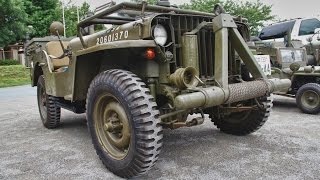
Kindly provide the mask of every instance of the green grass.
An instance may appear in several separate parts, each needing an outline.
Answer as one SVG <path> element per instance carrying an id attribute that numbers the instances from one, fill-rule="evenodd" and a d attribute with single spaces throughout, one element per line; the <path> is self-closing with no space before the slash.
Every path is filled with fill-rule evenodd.
<path id="1" fill-rule="evenodd" d="M 25 85 L 30 83 L 30 71 L 21 65 L 12 65 L 10 66 L 0 66 L 0 88 L 5 87 L 17 86 L 21 85 Z"/>

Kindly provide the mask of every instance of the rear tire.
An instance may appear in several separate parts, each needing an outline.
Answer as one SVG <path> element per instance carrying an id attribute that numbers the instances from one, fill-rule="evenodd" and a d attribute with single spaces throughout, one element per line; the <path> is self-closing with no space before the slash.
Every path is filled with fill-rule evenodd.
<path id="1" fill-rule="evenodd" d="M 159 112 L 156 108 L 157 106 L 149 90 L 140 78 L 130 72 L 122 70 L 109 70 L 99 74 L 92 82 L 89 88 L 87 98 L 87 114 L 88 126 L 96 152 L 103 163 L 110 171 L 119 176 L 125 178 L 131 178 L 143 174 L 151 168 L 158 158 L 162 145 L 162 128 L 160 125 Z"/>
<path id="2" fill-rule="evenodd" d="M 56 101 L 57 101 L 56 97 L 51 96 L 47 94 L 46 95 L 45 82 L 43 75 L 38 78 L 37 89 L 37 94 L 38 106 L 41 119 L 43 124 L 46 128 L 51 129 L 58 127 L 60 125 L 61 109 L 61 108 L 56 105 Z"/>
<path id="3" fill-rule="evenodd" d="M 256 131 L 262 127 L 269 117 L 272 106 L 272 102 L 271 97 L 267 96 L 263 97 L 258 98 L 259 103 L 264 105 L 263 106 L 263 107 L 256 110 L 251 110 L 240 112 L 234 112 L 219 118 L 215 118 L 215 117 L 211 115 L 212 120 L 217 127 L 221 131 L 228 134 L 236 135 L 240 136 L 247 135 Z M 247 106 L 251 106 L 255 104 L 255 102 L 252 98 L 251 100 L 244 101 L 243 105 L 244 104 Z"/>
<path id="4" fill-rule="evenodd" d="M 318 114 L 320 111 L 320 85 L 315 83 L 309 83 L 300 87 L 297 93 L 296 98 L 296 102 L 299 109 L 303 112 L 309 114 Z"/>

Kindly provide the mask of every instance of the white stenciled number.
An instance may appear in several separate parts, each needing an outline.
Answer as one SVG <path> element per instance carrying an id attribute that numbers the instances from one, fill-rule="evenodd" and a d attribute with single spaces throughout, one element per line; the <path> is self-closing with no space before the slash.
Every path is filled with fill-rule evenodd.
<path id="1" fill-rule="evenodd" d="M 121 40 L 123 35 L 123 31 L 120 31 L 120 35 L 119 39 Z"/>
<path id="2" fill-rule="evenodd" d="M 109 34 L 109 35 L 98 38 L 97 39 L 97 43 L 96 43 L 97 45 L 101 44 L 105 44 L 109 42 L 116 41 L 124 39 L 128 39 L 129 35 L 129 33 L 126 29 L 126 31 L 122 31 L 115 33 Z"/>
<path id="3" fill-rule="evenodd" d="M 124 38 L 127 39 L 129 35 L 129 33 L 130 32 L 126 31 L 124 33 Z"/>
<path id="4" fill-rule="evenodd" d="M 100 44 L 103 44 L 104 42 L 104 37 L 101 37 L 100 40 Z"/>

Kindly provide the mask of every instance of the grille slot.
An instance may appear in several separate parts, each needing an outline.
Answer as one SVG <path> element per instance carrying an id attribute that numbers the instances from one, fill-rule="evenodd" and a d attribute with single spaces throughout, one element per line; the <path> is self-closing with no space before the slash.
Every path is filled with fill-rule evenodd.
<path id="1" fill-rule="evenodd" d="M 174 33 L 171 35 L 175 36 L 173 37 L 175 45 L 173 47 L 172 52 L 176 52 L 175 59 L 175 63 L 177 67 L 182 67 L 182 45 L 181 47 L 182 39 L 182 35 L 187 32 L 191 31 L 197 27 L 200 23 L 204 21 L 211 22 L 213 18 L 209 17 L 182 15 L 172 15 L 166 17 L 165 23 L 173 25 L 171 27 Z M 212 29 L 207 29 L 203 28 L 196 34 L 198 38 L 198 43 L 199 55 L 198 53 L 199 61 L 199 65 L 200 77 L 206 78 L 213 77 L 214 71 L 213 73 L 214 67 L 214 35 Z"/>

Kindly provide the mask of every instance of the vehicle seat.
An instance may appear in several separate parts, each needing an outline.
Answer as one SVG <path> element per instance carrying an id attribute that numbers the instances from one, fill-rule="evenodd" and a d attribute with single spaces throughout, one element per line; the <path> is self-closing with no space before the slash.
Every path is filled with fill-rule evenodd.
<path id="1" fill-rule="evenodd" d="M 59 41 L 51 41 L 46 44 L 46 49 L 49 56 L 59 57 L 60 56 L 63 54 L 63 51 Z M 53 66 L 53 69 L 56 70 L 60 68 L 65 67 L 69 65 L 69 57 L 65 57 L 61 59 L 59 59 L 51 58 Z M 66 49 L 69 44 L 69 41 L 62 41 L 62 43 Z"/>

